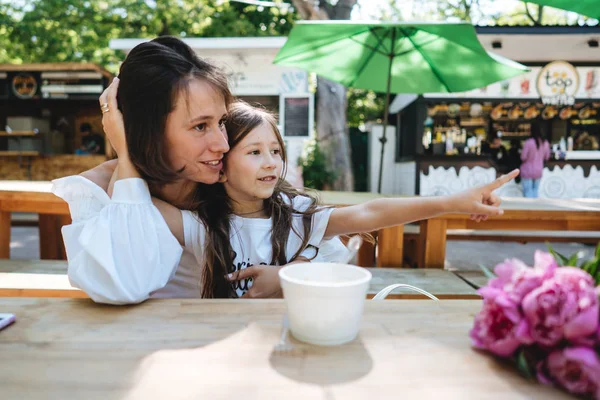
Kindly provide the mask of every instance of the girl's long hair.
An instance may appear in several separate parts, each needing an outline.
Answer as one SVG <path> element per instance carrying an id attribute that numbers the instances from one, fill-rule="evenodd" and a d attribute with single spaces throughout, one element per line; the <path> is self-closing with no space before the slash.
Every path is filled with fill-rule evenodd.
<path id="1" fill-rule="evenodd" d="M 542 144 L 547 141 L 547 140 L 542 129 L 542 128 L 539 123 L 533 123 L 531 127 L 531 136 L 534 140 L 536 144 L 536 147 L 539 149 Z"/>
<path id="2" fill-rule="evenodd" d="M 275 117 L 270 113 L 241 101 L 234 103 L 230 106 L 226 123 L 226 129 L 231 150 L 254 129 L 264 124 L 272 128 L 279 143 L 284 166 L 282 174 L 271 197 L 264 200 L 264 210 L 268 217 L 272 218 L 271 238 L 272 254 L 271 265 L 283 265 L 295 259 L 307 246 L 312 226 L 312 216 L 319 210 L 317 198 L 307 193 L 301 193 L 284 180 L 287 161 L 284 142 L 278 129 Z M 203 265 L 201 294 L 203 298 L 221 298 L 236 297 L 235 291 L 224 275 L 235 272 L 234 264 L 235 254 L 230 243 L 232 236 L 230 229 L 230 220 L 233 213 L 232 200 L 228 197 L 222 182 L 211 185 L 200 184 L 192 209 L 197 212 L 199 218 L 206 228 L 206 236 L 204 252 L 205 265 Z M 288 238 L 291 232 L 301 238 L 302 244 L 295 254 L 286 254 Z M 304 210 L 296 210 L 293 206 L 293 199 L 300 195 L 310 198 L 310 205 Z M 299 215 L 303 220 L 303 228 L 300 233 L 292 224 L 293 218 Z"/>

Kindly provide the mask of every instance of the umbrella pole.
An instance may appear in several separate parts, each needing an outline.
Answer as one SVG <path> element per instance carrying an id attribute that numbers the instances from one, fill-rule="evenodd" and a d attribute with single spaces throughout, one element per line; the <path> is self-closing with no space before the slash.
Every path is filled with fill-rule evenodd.
<path id="1" fill-rule="evenodd" d="M 390 91 L 389 84 L 388 80 L 388 87 L 386 95 L 385 107 L 384 116 L 385 116 L 383 129 L 383 133 L 379 140 L 381 144 L 380 164 L 379 169 L 378 193 L 381 193 L 382 183 L 383 166 L 384 156 L 384 151 L 385 145 L 387 141 L 386 134 L 388 122 L 389 107 Z"/>
<path id="2" fill-rule="evenodd" d="M 391 86 L 391 76 L 392 64 L 394 55 L 391 53 L 389 56 L 389 63 L 386 96 L 385 104 L 383 133 L 379 140 L 381 144 L 380 164 L 379 169 L 378 193 L 381 193 L 382 182 L 384 154 L 385 145 L 387 141 L 386 134 L 388 122 L 389 112 L 389 105 Z M 395 35 L 395 29 L 392 33 L 392 44 L 391 48 L 394 49 Z"/>

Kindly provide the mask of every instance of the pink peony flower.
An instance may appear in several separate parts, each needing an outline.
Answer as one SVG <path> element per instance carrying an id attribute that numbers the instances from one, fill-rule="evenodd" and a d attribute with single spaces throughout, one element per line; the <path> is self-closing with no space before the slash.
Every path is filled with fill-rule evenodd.
<path id="1" fill-rule="evenodd" d="M 511 300 L 519 304 L 528 293 L 542 285 L 543 282 L 553 276 L 558 266 L 555 260 L 551 254 L 540 251 L 536 251 L 534 258 L 534 268 L 529 267 L 521 261 L 516 259 L 507 260 L 503 263 L 497 265 L 494 271 L 497 277 L 490 280 L 489 284 L 478 291 L 484 298 L 495 295 L 498 290 L 505 292 Z"/>
<path id="2" fill-rule="evenodd" d="M 574 340 L 590 335 L 597 331 L 599 319 L 599 309 L 598 298 L 594 286 L 594 281 L 590 275 L 584 271 L 573 267 L 563 267 L 556 270 L 553 277 L 543 282 L 541 286 L 526 295 L 522 303 L 523 312 L 530 328 L 530 334 L 534 341 L 545 346 L 554 346 L 564 339 Z"/>
<path id="3" fill-rule="evenodd" d="M 537 376 L 539 381 L 545 384 L 556 384 L 575 394 L 592 396 L 596 399 L 600 399 L 600 359 L 597 354 L 593 349 L 586 347 L 572 347 L 553 351 L 545 360 L 538 364 L 537 369 Z"/>
<path id="4" fill-rule="evenodd" d="M 497 296 L 488 298 L 484 300 L 484 304 L 482 309 L 475 318 L 474 326 L 470 332 L 473 346 L 478 348 L 487 350 L 499 356 L 506 357 L 512 355 L 519 346 L 524 343 L 530 343 L 531 340 L 528 334 L 529 329 L 517 305 L 504 294 L 498 292 Z"/>

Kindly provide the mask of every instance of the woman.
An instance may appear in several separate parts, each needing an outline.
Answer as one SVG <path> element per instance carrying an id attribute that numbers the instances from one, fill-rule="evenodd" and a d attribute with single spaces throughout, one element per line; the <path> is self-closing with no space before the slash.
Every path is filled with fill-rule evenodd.
<path id="1" fill-rule="evenodd" d="M 545 138 L 538 124 L 532 124 L 531 138 L 525 141 L 521 155 L 522 164 L 521 165 L 521 174 L 524 196 L 528 198 L 537 198 L 539 195 L 539 186 L 543 171 L 544 166 L 544 162 L 550 158 L 550 148 L 549 143 Z"/>
<path id="2" fill-rule="evenodd" d="M 119 158 L 80 175 L 54 181 L 54 193 L 69 203 L 73 223 L 62 230 L 69 261 L 69 279 L 74 286 L 83 289 L 94 301 L 115 304 L 139 303 L 150 297 L 200 297 L 202 276 L 198 261 L 190 249 L 189 226 L 185 225 L 180 210 L 189 207 L 195 199 L 201 198 L 205 187 L 218 181 L 222 167 L 222 157 L 229 149 L 224 128 L 224 119 L 232 99 L 224 73 L 213 65 L 198 58 L 192 49 L 176 38 L 163 37 L 135 46 L 122 64 L 119 76 L 103 94 L 100 99 L 105 131 Z M 280 293 L 276 269 L 255 267 L 253 290 L 247 295 L 266 297 Z M 179 226 L 183 234 L 177 237 L 171 233 L 169 226 Z"/>

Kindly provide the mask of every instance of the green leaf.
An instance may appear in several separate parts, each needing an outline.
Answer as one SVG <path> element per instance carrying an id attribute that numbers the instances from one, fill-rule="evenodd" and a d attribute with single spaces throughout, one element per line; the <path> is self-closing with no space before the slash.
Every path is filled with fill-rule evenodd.
<path id="1" fill-rule="evenodd" d="M 600 259 L 600 242 L 599 242 L 596 248 L 595 255 L 596 259 Z"/>
<path id="2" fill-rule="evenodd" d="M 549 243 L 547 243 L 547 246 L 549 251 L 553 256 L 556 260 L 559 265 L 560 266 L 564 266 L 568 264 L 569 259 L 563 255 L 557 252 L 553 249 Z"/>
<path id="3" fill-rule="evenodd" d="M 600 261 L 600 260 L 596 259 L 594 260 L 592 260 L 591 263 L 589 273 L 593 276 L 595 276 L 599 271 L 598 272 Z"/>
<path id="4" fill-rule="evenodd" d="M 585 252 L 581 251 L 578 251 L 570 257 L 567 261 L 566 266 L 570 266 L 577 267 L 578 262 L 585 256 Z"/>
<path id="5" fill-rule="evenodd" d="M 585 271 L 591 274 L 591 271 L 593 267 L 594 263 L 594 261 L 590 260 L 583 263 L 580 268 Z"/>
<path id="6" fill-rule="evenodd" d="M 487 278 L 490 279 L 496 278 L 496 275 L 486 267 L 485 266 L 480 264 L 479 267 Z"/>
<path id="7" fill-rule="evenodd" d="M 533 380 L 534 376 L 530 368 L 525 355 L 525 350 L 521 350 L 518 354 L 516 360 L 518 369 L 521 374 L 528 379 Z"/>

